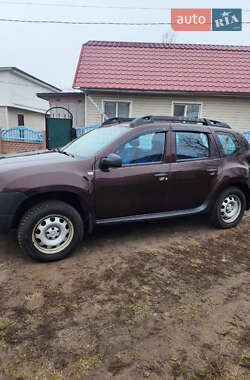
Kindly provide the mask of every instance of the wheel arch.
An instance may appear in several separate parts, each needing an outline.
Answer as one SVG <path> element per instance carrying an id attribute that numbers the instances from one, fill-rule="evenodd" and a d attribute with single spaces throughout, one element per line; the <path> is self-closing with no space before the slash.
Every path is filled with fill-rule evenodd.
<path id="1" fill-rule="evenodd" d="M 222 184 L 216 191 L 213 196 L 211 204 L 212 205 L 222 191 L 229 187 L 236 187 L 240 189 L 244 194 L 246 198 L 246 210 L 249 210 L 250 208 L 250 190 L 248 185 L 246 184 L 248 183 L 237 181 L 230 181 L 230 182 Z"/>
<path id="2" fill-rule="evenodd" d="M 50 192 L 41 193 L 33 195 L 29 197 L 21 203 L 16 211 L 12 224 L 12 228 L 16 228 L 18 225 L 24 213 L 29 209 L 39 203 L 50 200 L 64 201 L 64 202 L 69 204 L 77 210 L 81 216 L 84 222 L 85 226 L 87 232 L 91 233 L 93 229 L 94 223 L 94 213 L 90 209 L 88 205 L 87 201 L 77 194 L 73 192 L 65 191 L 48 191 Z"/>

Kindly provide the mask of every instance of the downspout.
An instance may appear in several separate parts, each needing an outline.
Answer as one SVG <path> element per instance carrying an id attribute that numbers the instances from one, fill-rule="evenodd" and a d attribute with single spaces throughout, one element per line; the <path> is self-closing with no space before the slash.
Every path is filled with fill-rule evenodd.
<path id="1" fill-rule="evenodd" d="M 85 126 L 89 125 L 87 123 L 88 114 L 87 113 L 87 105 L 88 99 L 85 93 L 84 92 L 85 100 L 85 109 L 84 122 L 84 126 Z"/>
<path id="2" fill-rule="evenodd" d="M 100 114 L 101 115 L 104 117 L 104 120 L 108 119 L 108 117 L 102 110 L 94 100 L 88 93 L 87 90 L 83 89 L 82 90 L 85 95 L 85 101 L 88 100 L 91 102 Z"/>

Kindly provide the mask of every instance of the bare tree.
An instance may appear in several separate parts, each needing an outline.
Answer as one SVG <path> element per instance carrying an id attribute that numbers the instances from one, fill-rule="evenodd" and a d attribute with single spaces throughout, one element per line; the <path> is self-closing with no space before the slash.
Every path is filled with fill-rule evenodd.
<path id="1" fill-rule="evenodd" d="M 176 35 L 174 31 L 169 31 L 162 34 L 162 42 L 165 43 L 174 43 L 176 38 Z"/>

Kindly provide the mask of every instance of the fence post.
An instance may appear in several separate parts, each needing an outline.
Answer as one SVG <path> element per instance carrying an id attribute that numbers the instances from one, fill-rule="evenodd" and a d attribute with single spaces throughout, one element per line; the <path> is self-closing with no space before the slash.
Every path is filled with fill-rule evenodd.
<path id="1" fill-rule="evenodd" d="M 46 149 L 46 132 L 44 129 L 42 132 L 43 136 L 43 140 L 41 144 L 41 148 L 44 149 Z"/>

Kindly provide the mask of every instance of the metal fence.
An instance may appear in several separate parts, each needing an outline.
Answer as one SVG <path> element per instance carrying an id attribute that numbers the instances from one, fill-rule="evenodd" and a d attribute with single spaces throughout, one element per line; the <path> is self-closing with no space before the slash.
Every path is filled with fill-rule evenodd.
<path id="1" fill-rule="evenodd" d="M 13 127 L 15 128 L 5 129 L 1 129 L 1 139 L 5 141 L 14 141 L 33 142 L 43 142 L 43 132 L 41 131 L 36 131 L 23 126 Z"/>
<path id="2" fill-rule="evenodd" d="M 99 127 L 100 127 L 101 124 L 95 124 L 93 125 L 92 125 L 84 127 L 75 127 L 76 133 L 76 137 L 79 137 L 83 135 L 91 130 L 95 129 Z"/>
<path id="3" fill-rule="evenodd" d="M 250 143 L 250 130 L 248 131 L 243 132 L 244 137 L 245 136 L 249 143 Z"/>

